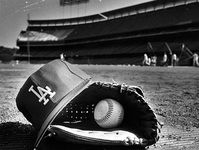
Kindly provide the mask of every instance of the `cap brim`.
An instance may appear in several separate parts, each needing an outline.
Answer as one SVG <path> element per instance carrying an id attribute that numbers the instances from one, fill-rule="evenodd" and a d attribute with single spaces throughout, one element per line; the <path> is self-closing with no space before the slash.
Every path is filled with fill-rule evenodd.
<path id="1" fill-rule="evenodd" d="M 38 134 L 34 147 L 34 149 L 36 149 L 41 141 L 43 137 L 48 129 L 48 127 L 53 121 L 63 108 L 72 100 L 78 95 L 86 88 L 88 87 L 90 79 L 88 79 L 84 81 L 70 92 L 64 97 L 63 98 L 59 103 L 48 116 L 42 125 L 38 133 Z"/>

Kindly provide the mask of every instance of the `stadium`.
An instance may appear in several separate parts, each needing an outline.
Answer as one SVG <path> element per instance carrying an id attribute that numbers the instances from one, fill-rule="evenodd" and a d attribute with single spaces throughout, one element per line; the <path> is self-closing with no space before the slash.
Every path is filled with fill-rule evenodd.
<path id="1" fill-rule="evenodd" d="M 139 147 L 143 150 L 199 150 L 199 72 L 198 67 L 193 66 L 194 55 L 199 54 L 199 46 L 198 42 L 199 36 L 199 21 L 198 14 L 199 0 L 84 0 L 17 0 L 10 2 L 7 0 L 0 1 L 1 6 L 0 25 L 0 42 L 5 42 L 10 46 L 13 40 L 18 47 L 13 49 L 2 46 L 0 48 L 0 149 L 5 150 L 29 150 L 35 148 L 35 144 L 38 134 L 37 130 L 31 122 L 27 119 L 32 117 L 28 110 L 32 110 L 38 114 L 34 116 L 40 120 L 40 115 L 47 116 L 40 111 L 40 107 L 34 107 L 33 103 L 37 102 L 39 106 L 44 104 L 44 108 L 50 108 L 42 102 L 49 100 L 56 90 L 53 90 L 48 86 L 43 87 L 44 83 L 43 77 L 53 76 L 48 81 L 52 86 L 63 90 L 68 89 L 63 84 L 73 85 L 73 82 L 79 78 L 74 78 L 69 81 L 63 80 L 59 80 L 59 85 L 52 83 L 58 80 L 53 77 L 65 78 L 65 74 L 68 78 L 68 73 L 63 70 L 60 66 L 56 67 L 59 71 L 55 71 L 49 68 L 50 72 L 43 73 L 41 68 L 54 61 L 60 61 L 60 58 L 67 60 L 63 63 L 71 64 L 71 68 L 66 65 L 67 69 L 72 69 L 77 67 L 87 74 L 91 77 L 91 82 L 104 83 L 105 88 L 107 83 L 111 83 L 111 88 L 118 84 L 120 88 L 117 92 L 131 96 L 129 92 L 121 92 L 124 90 L 131 90 L 124 85 L 129 85 L 133 87 L 140 87 L 143 91 L 143 97 L 154 112 L 158 122 L 158 132 L 159 138 L 156 144 L 145 147 Z M 74 143 L 70 143 L 56 140 L 49 133 L 42 140 L 38 150 L 65 150 L 66 148 L 76 150 L 113 150 L 118 150 L 137 149 L 137 147 L 104 146 L 100 145 L 94 146 Z M 29 104 L 28 108 L 24 108 L 25 116 L 20 110 L 17 103 L 17 96 L 19 92 L 27 96 L 22 98 L 24 103 Z M 157 66 L 142 66 L 145 55 L 151 58 L 157 57 Z M 149 127 L 154 126 L 148 118 L 148 111 L 142 111 L 139 113 L 132 113 L 129 115 L 133 120 L 135 115 L 145 118 L 142 112 L 147 113 L 146 120 Z M 74 120 L 73 124 L 82 123 L 75 119 L 82 118 L 76 113 L 79 111 L 71 110 L 67 116 Z M 162 61 L 166 53 L 168 57 L 168 64 L 163 68 Z M 174 53 L 178 59 L 176 66 L 172 66 Z M 99 94 L 100 99 L 102 93 L 101 90 L 95 92 L 91 92 L 85 95 Z M 132 109 L 126 102 L 125 116 L 127 111 Z M 38 74 L 41 78 L 35 78 L 34 74 L 40 70 L 42 72 Z M 84 97 L 82 104 L 86 104 L 88 97 Z M 117 8 L 107 4 L 120 5 L 124 5 Z M 107 3 L 106 8 L 102 10 L 102 5 Z M 84 8 L 80 10 L 72 10 L 72 8 Z M 88 6 L 94 7 L 89 11 Z M 28 82 L 33 79 L 36 83 Z M 31 102 L 33 95 L 36 99 Z M 85 109 L 92 110 L 86 105 Z M 97 12 L 93 9 L 101 9 Z M 55 75 L 58 72 L 63 75 Z M 139 95 L 137 100 L 141 102 Z M 72 14 L 76 11 L 78 15 Z M 8 34 L 12 37 L 8 39 Z M 58 93 L 55 95 L 62 95 Z"/>
<path id="2" fill-rule="evenodd" d="M 193 58 L 193 54 L 198 52 L 199 46 L 198 42 L 199 38 L 199 17 L 198 19 L 199 4 L 199 0 L 152 0 L 144 3 L 108 11 L 97 14 L 87 16 L 62 19 L 28 19 L 28 26 L 25 30 L 21 31 L 17 39 L 17 45 L 19 49 L 15 55 L 15 59 L 20 60 L 30 60 L 31 62 L 44 61 L 49 61 L 59 57 L 62 53 L 66 60 L 72 63 L 79 64 L 122 64 L 141 65 L 145 53 L 150 57 L 157 56 L 157 65 L 159 65 L 165 52 L 168 55 L 170 60 L 172 54 L 176 54 L 178 58 L 178 65 L 188 66 L 192 65 Z M 63 4 L 72 5 L 73 1 L 60 1 L 60 5 L 65 5 Z M 82 3 L 86 2 L 89 3 L 89 1 L 83 1 Z"/>

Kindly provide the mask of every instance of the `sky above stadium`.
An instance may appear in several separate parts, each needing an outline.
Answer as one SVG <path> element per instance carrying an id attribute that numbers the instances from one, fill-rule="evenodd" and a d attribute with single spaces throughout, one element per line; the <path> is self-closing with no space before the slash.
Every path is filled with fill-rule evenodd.
<path id="1" fill-rule="evenodd" d="M 54 19 L 67 18 L 85 16 L 98 13 L 115 9 L 132 5 L 134 5 L 145 2 L 151 1 L 153 0 L 91 0 L 87 3 L 83 3 L 78 5 L 73 5 L 60 6 L 59 1 L 60 0 L 0 0 L 0 46 L 12 47 L 16 47 L 16 41 L 17 37 L 21 30 L 25 30 L 27 26 L 27 20 L 28 16 L 32 19 Z"/>

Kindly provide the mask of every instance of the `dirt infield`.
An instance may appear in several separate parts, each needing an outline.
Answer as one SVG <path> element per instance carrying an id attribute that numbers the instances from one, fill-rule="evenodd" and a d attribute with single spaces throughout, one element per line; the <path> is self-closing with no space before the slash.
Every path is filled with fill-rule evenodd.
<path id="1" fill-rule="evenodd" d="M 146 99 L 155 112 L 160 121 L 164 122 L 164 125 L 161 131 L 160 138 L 156 145 L 148 147 L 151 150 L 156 149 L 161 150 L 165 149 L 188 150 L 199 150 L 199 68 L 189 67 L 150 67 L 128 66 L 120 66 L 86 65 L 79 65 L 79 67 L 93 77 L 93 80 L 101 81 L 125 83 L 140 86 L 144 91 Z M 21 113 L 16 109 L 15 98 L 21 86 L 30 74 L 43 65 L 37 65 L 21 64 L 17 65 L 7 64 L 0 64 L 0 150 L 9 150 L 13 149 L 26 150 L 32 149 L 32 146 L 36 137 L 36 134 L 33 127 L 26 120 Z M 82 147 L 77 149 L 83 149 Z"/>

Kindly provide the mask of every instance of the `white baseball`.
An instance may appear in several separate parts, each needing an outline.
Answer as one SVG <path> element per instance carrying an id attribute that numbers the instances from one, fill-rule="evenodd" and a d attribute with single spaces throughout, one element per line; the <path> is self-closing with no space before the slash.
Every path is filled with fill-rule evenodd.
<path id="1" fill-rule="evenodd" d="M 112 99 L 106 99 L 99 101 L 94 110 L 94 118 L 96 122 L 100 127 L 105 128 L 113 128 L 118 126 L 122 123 L 124 115 L 124 110 L 121 104 L 118 102 Z"/>

